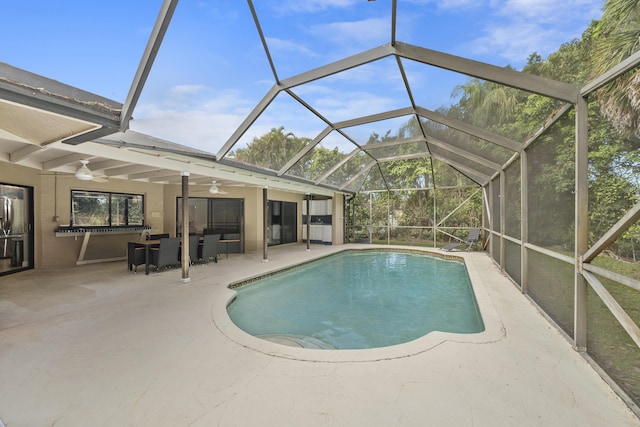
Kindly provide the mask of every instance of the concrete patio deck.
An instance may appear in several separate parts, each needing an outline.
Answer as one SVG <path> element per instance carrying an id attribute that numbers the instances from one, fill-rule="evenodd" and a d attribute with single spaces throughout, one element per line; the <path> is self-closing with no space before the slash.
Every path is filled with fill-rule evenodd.
<path id="1" fill-rule="evenodd" d="M 217 263 L 191 267 L 191 283 L 180 283 L 180 269 L 147 275 L 129 272 L 123 262 L 88 265 L 69 269 L 28 271 L 0 279 L 0 425 L 12 426 L 523 426 L 640 426 L 640 421 L 592 368 L 483 253 L 455 253 L 465 258 L 487 329 L 478 335 L 431 334 L 414 342 L 393 348 L 353 351 L 308 350 L 278 345 L 251 337 L 234 327 L 224 313 L 224 307 L 233 294 L 226 286 L 234 281 L 358 245 L 332 246 L 313 245 L 309 253 L 303 244 L 269 248 L 269 263 L 262 262 L 262 254 L 231 255 Z"/>

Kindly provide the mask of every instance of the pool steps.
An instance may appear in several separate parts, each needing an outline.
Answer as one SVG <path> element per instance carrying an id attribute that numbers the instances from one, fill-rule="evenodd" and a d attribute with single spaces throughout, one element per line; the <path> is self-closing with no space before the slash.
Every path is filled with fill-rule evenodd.
<path id="1" fill-rule="evenodd" d="M 260 335 L 259 338 L 278 344 L 285 345 L 292 347 L 306 348 L 311 349 L 336 349 L 332 345 L 316 338 L 309 336 L 297 334 L 269 334 L 267 335 Z"/>

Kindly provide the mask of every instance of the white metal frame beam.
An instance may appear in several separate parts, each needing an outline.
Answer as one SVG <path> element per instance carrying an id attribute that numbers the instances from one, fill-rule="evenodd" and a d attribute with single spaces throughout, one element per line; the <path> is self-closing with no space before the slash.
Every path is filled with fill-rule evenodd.
<path id="1" fill-rule="evenodd" d="M 412 45 L 396 42 L 393 53 L 402 57 L 455 72 L 512 87 L 567 102 L 575 103 L 580 93 L 580 89 L 576 86 L 530 74 L 469 59 Z"/>
<path id="2" fill-rule="evenodd" d="M 488 142 L 490 142 L 518 153 L 522 148 L 522 144 L 509 138 L 502 136 L 478 127 L 466 122 L 459 120 L 450 118 L 440 113 L 420 107 L 416 107 L 416 113 L 420 116 L 459 131 Z"/>

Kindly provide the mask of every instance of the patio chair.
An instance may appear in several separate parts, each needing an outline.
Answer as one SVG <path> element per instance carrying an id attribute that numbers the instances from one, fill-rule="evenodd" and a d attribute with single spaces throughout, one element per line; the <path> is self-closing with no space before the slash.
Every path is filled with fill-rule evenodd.
<path id="1" fill-rule="evenodd" d="M 137 266 L 142 265 L 146 263 L 146 257 L 145 246 L 137 245 L 133 242 L 129 242 L 128 245 L 127 256 L 127 260 L 129 271 L 133 269 L 137 274 Z"/>
<path id="2" fill-rule="evenodd" d="M 470 228 L 466 241 L 467 242 L 459 242 L 451 243 L 441 248 L 441 250 L 450 252 L 454 249 L 466 244 L 468 250 L 472 246 L 478 243 L 479 238 L 480 234 L 480 229 L 476 228 Z"/>
<path id="3" fill-rule="evenodd" d="M 150 250 L 151 256 L 150 265 L 155 265 L 158 272 L 160 268 L 170 266 L 177 266 L 179 263 L 179 244 L 180 246 L 179 238 L 162 238 L 160 241 L 159 247 L 152 247 Z"/>
<path id="4" fill-rule="evenodd" d="M 198 235 L 189 235 L 189 265 L 191 265 L 199 259 L 199 254 L 200 236 Z"/>
<path id="5" fill-rule="evenodd" d="M 162 233 L 160 234 L 151 234 L 148 236 L 148 240 L 159 240 L 163 238 L 168 238 L 170 237 L 169 233 Z"/>
<path id="6" fill-rule="evenodd" d="M 217 264 L 218 252 L 218 243 L 220 239 L 220 234 L 213 235 L 209 234 L 208 235 L 204 235 L 202 244 L 200 248 L 199 258 L 207 263 L 212 258 Z"/>

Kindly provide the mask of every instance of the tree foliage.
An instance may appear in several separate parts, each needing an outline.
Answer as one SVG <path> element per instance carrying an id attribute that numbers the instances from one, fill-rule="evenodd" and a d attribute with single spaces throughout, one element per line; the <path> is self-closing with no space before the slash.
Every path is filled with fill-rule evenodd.
<path id="1" fill-rule="evenodd" d="M 640 74 L 635 70 L 615 80 L 589 100 L 589 226 L 591 243 L 599 238 L 639 200 L 640 142 L 637 136 L 640 119 Z M 575 182 L 575 119 L 572 111 L 536 140 L 529 149 L 529 227 L 532 241 L 543 246 L 559 246 L 568 250 L 573 248 L 573 205 Z M 581 38 L 564 44 L 544 61 L 540 55 L 533 53 L 522 71 L 580 86 L 606 71 L 640 48 L 639 28 L 640 1 L 610 0 L 606 4 L 603 19 L 590 25 Z M 535 94 L 507 98 L 505 94 L 510 91 L 493 83 L 471 79 L 465 84 L 457 87 L 453 95 L 459 101 L 449 109 L 448 114 L 488 128 L 494 131 L 522 141 L 535 132 L 560 106 L 559 102 Z M 635 257 L 635 245 L 621 243 L 611 248 L 626 257 Z M 633 239 L 634 233 L 628 231 L 627 237 Z M 553 221 L 549 220 L 549 212 L 553 212 Z"/>
<path id="2" fill-rule="evenodd" d="M 299 138 L 290 132 L 285 132 L 284 126 L 277 128 L 272 128 L 270 132 L 258 138 L 254 138 L 252 142 L 248 144 L 246 148 L 239 148 L 235 152 L 230 154 L 237 161 L 278 171 L 305 146 L 309 142 L 309 138 Z"/>

